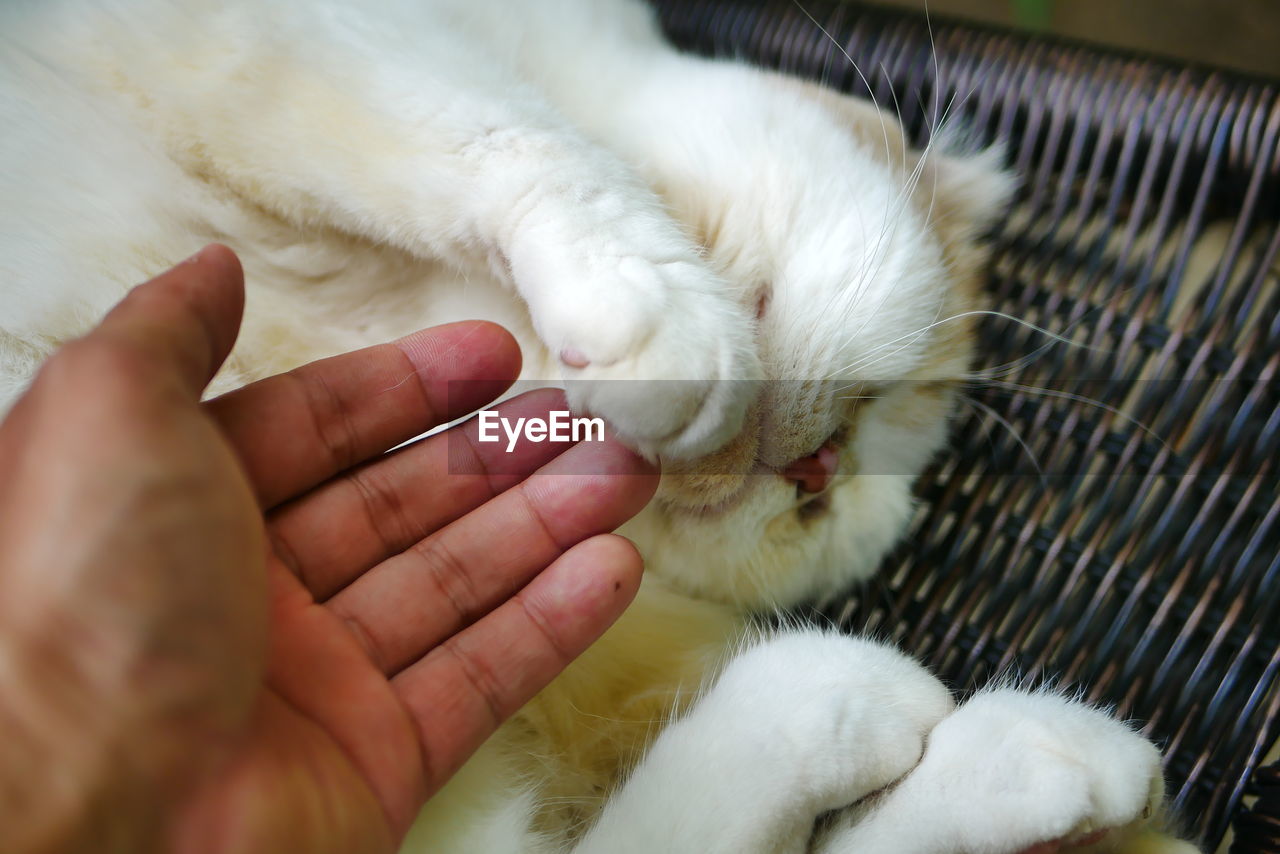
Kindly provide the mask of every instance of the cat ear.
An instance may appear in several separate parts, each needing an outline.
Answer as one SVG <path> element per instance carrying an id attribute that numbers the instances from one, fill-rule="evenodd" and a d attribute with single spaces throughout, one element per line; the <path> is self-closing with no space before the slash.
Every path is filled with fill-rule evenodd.
<path id="1" fill-rule="evenodd" d="M 894 168 L 901 169 L 914 159 L 898 119 L 888 111 L 880 108 L 868 99 L 843 93 L 814 82 L 774 73 L 769 73 L 774 85 L 792 94 L 800 96 L 815 103 L 852 135 L 860 146 L 880 157 Z"/>
<path id="2" fill-rule="evenodd" d="M 1004 145 L 998 143 L 978 150 L 966 150 L 964 145 L 954 143 L 951 139 L 941 138 L 923 152 L 924 166 L 917 192 L 924 195 L 924 204 L 932 204 L 933 217 L 939 226 L 954 237 L 973 237 L 1003 218 L 1009 209 L 1017 187 L 1015 175 L 1005 167 L 1006 153 Z"/>
<path id="3" fill-rule="evenodd" d="M 965 240 L 979 234 L 1003 216 L 1008 209 L 1016 188 L 1016 178 L 1004 167 L 1006 150 L 1002 144 L 984 147 L 973 142 L 961 124 L 953 121 L 934 137 L 934 142 L 923 151 L 909 148 L 898 118 L 866 99 L 842 93 L 816 83 L 787 76 L 771 74 L 775 85 L 815 102 L 851 134 L 860 146 L 881 157 L 908 180 L 923 156 L 925 161 L 916 180 L 916 196 L 934 219 L 939 213 L 938 224 L 947 239 Z"/>

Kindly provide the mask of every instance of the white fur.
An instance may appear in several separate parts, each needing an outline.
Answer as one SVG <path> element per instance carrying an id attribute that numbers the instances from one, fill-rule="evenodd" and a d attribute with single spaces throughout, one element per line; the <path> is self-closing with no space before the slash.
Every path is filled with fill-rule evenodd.
<path id="1" fill-rule="evenodd" d="M 833 825 L 816 847 L 823 854 L 926 854 L 955 850 L 977 854 L 1015 852 L 1047 840 L 1077 839 L 1099 829 L 1114 829 L 1107 851 L 1123 842 L 1119 837 L 1141 834 L 1146 819 L 1160 809 L 1163 790 L 1159 754 L 1153 745 L 1107 715 L 1052 694 L 994 690 L 976 696 L 932 730 L 924 760 L 893 789 L 862 809 L 854 809 Z M 919 820 L 921 806 L 928 804 L 928 821 Z"/>
<path id="2" fill-rule="evenodd" d="M 710 628 L 750 607 L 784 606 L 869 575 L 911 517 L 910 483 L 944 441 L 950 395 L 917 395 L 920 386 L 957 377 L 967 357 L 954 281 L 973 272 L 972 236 L 1008 199 L 1009 182 L 990 158 L 908 152 L 892 122 L 868 107 L 737 64 L 681 56 L 665 45 L 647 9 L 632 0 L 389 0 L 373 5 L 350 0 L 10 0 L 0 12 L 0 381 L 0 409 L 17 395 L 45 355 L 88 328 L 132 285 L 215 239 L 240 252 L 250 287 L 242 337 L 211 393 L 330 354 L 451 320 L 482 316 L 511 328 L 525 352 L 524 380 L 567 384 L 573 404 L 604 416 L 636 447 L 674 463 L 655 503 L 628 526 L 651 570 L 632 613 L 564 679 L 604 685 L 620 666 L 635 683 L 622 703 L 674 704 L 682 690 L 706 693 L 669 727 L 657 714 L 640 722 L 658 736 L 640 763 L 605 786 L 583 828 L 538 825 L 552 779 L 530 771 L 519 725 L 502 730 L 430 805 L 406 842 L 406 851 L 803 851 L 820 812 L 844 807 L 909 772 L 929 738 L 926 760 L 872 810 L 852 810 L 824 839 L 825 851 L 1002 851 L 1068 831 L 1084 821 L 1128 823 L 1155 776 L 1152 749 L 1099 714 L 1047 698 L 993 693 L 950 715 L 947 692 L 917 665 L 872 642 L 797 631 L 746 648 L 714 676 L 742 629 L 726 641 Z M 796 488 L 777 472 L 855 423 L 823 512 L 805 515 Z M 666 642 L 668 661 L 695 674 L 690 685 L 645 670 L 647 650 Z M 911 819 L 916 812 L 947 817 L 930 836 Z M 624 725 L 603 715 L 578 727 Z"/>
<path id="3" fill-rule="evenodd" d="M 737 657 L 689 715 L 665 728 L 646 756 L 643 766 L 607 804 L 598 822 L 575 850 L 576 854 L 644 854 L 654 852 L 804 851 L 815 815 L 850 804 L 902 777 L 918 763 L 929 731 L 954 708 L 947 690 L 921 666 L 885 646 L 858 639 L 809 631 L 791 633 L 749 648 Z"/>

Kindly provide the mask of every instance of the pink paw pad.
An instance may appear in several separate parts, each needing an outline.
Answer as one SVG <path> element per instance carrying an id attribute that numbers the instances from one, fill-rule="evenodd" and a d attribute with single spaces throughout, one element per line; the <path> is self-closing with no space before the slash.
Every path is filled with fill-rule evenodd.
<path id="1" fill-rule="evenodd" d="M 591 364 L 589 359 L 580 351 L 574 348 L 567 348 L 560 351 L 559 358 L 562 363 L 569 367 L 580 369 L 587 367 Z"/>

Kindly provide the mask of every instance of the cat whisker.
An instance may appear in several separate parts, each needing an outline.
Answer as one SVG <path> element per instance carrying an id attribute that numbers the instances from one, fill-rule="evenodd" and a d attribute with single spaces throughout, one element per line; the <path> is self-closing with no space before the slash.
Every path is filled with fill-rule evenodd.
<path id="1" fill-rule="evenodd" d="M 1115 407 L 1084 395 L 1069 392 L 1024 385 L 1001 380 L 986 381 L 988 386 L 1082 403 L 1107 412 L 1137 428 L 1160 444 L 1162 448 L 1171 455 L 1176 455 L 1176 451 L 1146 424 Z"/>
<path id="2" fill-rule="evenodd" d="M 876 108 L 886 155 L 890 149 L 888 129 L 884 117 L 884 112 L 877 98 L 871 82 L 851 55 L 811 13 L 797 0 L 791 0 L 798 10 L 817 28 L 832 46 L 845 58 L 862 82 L 872 103 Z M 905 192 L 899 194 L 899 200 L 886 207 L 880 235 L 868 261 L 864 266 L 864 271 L 869 269 L 876 255 L 881 254 L 880 249 L 894 222 L 899 218 L 896 214 L 891 217 L 891 212 L 896 208 L 900 211 L 907 197 Z M 864 273 L 860 278 L 859 284 L 850 289 L 853 296 L 847 311 L 851 312 L 859 300 L 862 292 L 873 276 Z M 905 135 L 903 141 L 905 163 Z M 897 110 L 896 97 L 895 93 L 895 110 Z"/>
<path id="3" fill-rule="evenodd" d="M 992 407 L 967 395 L 961 395 L 959 399 L 973 407 L 981 413 L 988 416 L 1006 429 L 1022 449 L 1034 467 L 1043 487 L 1047 485 L 1045 474 L 1033 450 L 1013 424 L 1001 415 Z"/>
<path id="4" fill-rule="evenodd" d="M 855 289 L 856 296 L 851 309 L 857 304 L 862 294 L 883 267 L 887 254 L 881 251 L 885 240 L 895 233 L 902 219 L 902 215 L 917 187 L 924 170 L 928 155 L 933 142 L 933 133 L 925 146 L 894 201 L 887 209 L 894 212 L 878 238 L 876 246 L 864 268 L 864 272 L 858 285 Z M 854 337 L 876 317 L 891 293 L 887 290 L 880 302 L 858 329 L 853 332 L 850 338 Z M 936 179 L 924 221 L 929 221 L 936 195 Z M 902 136 L 903 156 L 903 164 L 907 162 L 905 132 Z M 894 92 L 895 109 L 902 115 Z M 871 263 L 876 261 L 877 254 L 879 258 L 874 270 L 870 269 Z M 935 77 L 937 76 L 936 59 L 935 55 Z M 889 148 L 886 141 L 886 156 Z"/>
<path id="5" fill-rule="evenodd" d="M 853 288 L 847 288 L 849 296 L 845 314 L 852 313 L 860 302 L 867 288 L 882 268 L 888 254 L 883 250 L 886 240 L 895 233 L 907 203 L 918 187 L 933 147 L 943 134 L 954 111 L 963 105 L 977 89 L 976 84 L 960 98 L 949 98 L 939 114 L 941 75 L 931 21 L 927 16 L 935 81 L 932 114 L 929 118 L 929 138 L 897 197 L 886 209 L 886 215 L 874 247 L 867 258 Z M 849 54 L 808 10 L 797 0 L 793 0 L 794 4 L 838 51 L 845 57 L 862 81 L 879 116 L 886 155 L 890 148 L 883 113 L 869 79 Z M 846 341 L 855 337 L 877 316 L 888 298 L 887 292 L 877 306 L 849 336 Z M 925 218 L 926 223 L 931 222 L 936 202 L 936 176 Z M 902 115 L 896 92 L 891 86 L 889 90 L 893 98 L 896 115 Z M 907 160 L 906 138 L 903 134 L 901 141 L 903 163 Z M 828 309 L 835 300 L 828 299 Z M 927 112 L 928 108 L 921 104 L 921 109 Z"/>
<path id="6" fill-rule="evenodd" d="M 1108 352 L 1104 349 L 1074 342 L 1059 334 L 1004 312 L 988 309 L 974 309 L 937 320 L 915 331 L 907 333 L 880 345 L 862 358 L 835 370 L 836 375 L 859 370 L 864 370 L 908 346 L 921 335 L 943 324 L 968 317 L 981 316 L 998 317 L 1019 324 L 1058 341 L 1089 350 Z M 878 352 L 910 338 L 907 344 L 901 345 L 891 353 L 872 359 Z"/>
<path id="7" fill-rule="evenodd" d="M 982 380 L 1012 375 L 1032 364 L 1042 355 L 1055 345 L 1064 344 L 1069 347 L 1083 347 L 1087 346 L 1064 337 L 1060 339 L 1047 341 L 1031 352 L 1009 362 L 966 373 L 962 378 Z M 1101 311 L 1102 307 L 1098 306 L 1084 313 L 1066 325 L 1061 334 L 1065 336 L 1096 312 Z"/>
<path id="8" fill-rule="evenodd" d="M 953 107 L 958 106 L 954 97 L 947 104 L 940 119 L 936 119 L 934 127 L 930 129 L 929 137 L 905 183 L 904 187 L 894 205 L 897 209 L 893 219 L 892 229 L 896 229 L 906 204 L 915 192 L 923 176 L 927 160 L 937 140 L 942 137 Z M 863 280 L 855 290 L 856 295 L 850 310 L 856 306 L 862 292 L 883 266 L 885 257 L 882 253 L 874 272 L 863 276 Z M 858 328 L 852 332 L 847 340 L 852 340 L 874 319 L 889 297 L 889 291 L 885 295 L 877 306 Z M 924 218 L 926 224 L 933 221 L 937 190 L 937 178 L 935 174 L 930 194 L 930 199 Z M 935 51 L 934 56 L 935 92 L 941 84 Z M 959 105 L 963 105 L 976 89 L 976 85 L 960 99 Z M 872 254 L 872 260 L 879 254 L 880 242 Z M 881 241 L 889 234 L 887 229 L 881 236 Z M 932 32 L 930 24 L 930 35 L 932 44 Z M 940 303 L 938 315 L 942 307 Z"/>
<path id="9" fill-rule="evenodd" d="M 831 45 L 839 51 L 854 70 L 865 86 L 871 101 L 879 112 L 880 104 L 876 98 L 874 90 L 869 81 L 851 55 L 811 13 L 801 4 L 800 0 L 792 0 L 793 5 L 818 29 Z M 882 112 L 880 118 L 881 130 L 887 152 L 889 147 L 887 126 L 884 122 Z"/>

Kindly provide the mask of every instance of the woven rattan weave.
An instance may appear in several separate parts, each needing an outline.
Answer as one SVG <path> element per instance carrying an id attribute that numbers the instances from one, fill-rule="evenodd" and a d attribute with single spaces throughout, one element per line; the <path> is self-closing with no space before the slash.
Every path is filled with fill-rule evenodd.
<path id="1" fill-rule="evenodd" d="M 1212 851 L 1233 826 L 1233 852 L 1280 852 L 1280 768 L 1259 768 L 1280 727 L 1280 507 L 1276 458 L 1280 443 L 1280 286 L 1280 84 L 841 3 L 819 1 L 667 0 L 658 4 L 671 37 L 688 48 L 719 55 L 737 55 L 867 96 L 898 112 L 921 145 L 943 117 L 960 117 L 972 134 L 1004 140 L 1024 187 L 996 233 L 988 283 L 990 306 L 1070 339 L 1060 343 L 1024 325 L 989 316 L 981 326 L 982 359 L 950 452 L 921 483 L 922 507 L 907 543 L 874 583 L 821 606 L 820 613 L 847 628 L 892 638 L 922 657 L 959 690 L 973 689 L 999 673 L 1072 686 L 1139 722 L 1166 750 L 1170 793 L 1192 832 Z"/>

